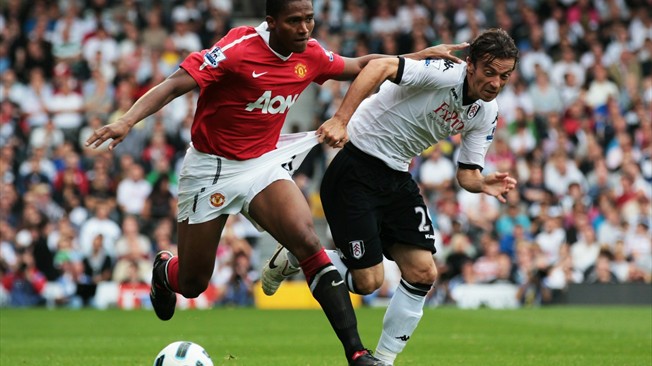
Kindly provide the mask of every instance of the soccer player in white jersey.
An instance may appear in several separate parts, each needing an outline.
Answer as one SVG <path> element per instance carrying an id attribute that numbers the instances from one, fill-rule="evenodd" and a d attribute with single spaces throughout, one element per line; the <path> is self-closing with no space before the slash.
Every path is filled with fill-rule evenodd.
<path id="1" fill-rule="evenodd" d="M 409 162 L 423 150 L 452 135 L 461 134 L 461 144 L 456 177 L 461 187 L 471 192 L 490 194 L 504 203 L 506 194 L 518 183 L 504 171 L 483 175 L 484 158 L 495 133 L 498 111 L 495 98 L 507 82 L 518 61 L 518 50 L 510 36 L 503 30 L 491 29 L 480 34 L 470 45 L 466 63 L 458 64 L 440 59 L 417 61 L 401 58 L 372 60 L 354 81 L 335 115 L 317 130 L 321 140 L 333 146 L 349 140 L 327 168 L 321 186 L 321 199 L 337 250 L 328 253 L 350 291 L 359 294 L 370 294 L 383 284 L 383 255 L 396 262 L 401 271 L 402 278 L 385 314 L 382 333 L 374 356 L 391 365 L 406 345 L 421 318 L 426 297 L 436 279 L 437 271 L 433 256 L 435 249 L 434 229 L 418 187 L 408 171 Z M 278 268 L 296 267 L 297 261 L 281 245 L 263 270 L 263 283 L 270 294 L 275 291 L 283 277 Z M 367 99 L 379 86 L 381 90 Z"/>

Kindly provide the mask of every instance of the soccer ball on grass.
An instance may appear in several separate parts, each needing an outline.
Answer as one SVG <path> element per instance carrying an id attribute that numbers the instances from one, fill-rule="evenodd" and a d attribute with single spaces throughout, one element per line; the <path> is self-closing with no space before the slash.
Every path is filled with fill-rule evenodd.
<path id="1" fill-rule="evenodd" d="M 203 347 L 195 343 L 187 341 L 177 341 L 168 345 L 159 352 L 155 359 L 153 366 L 214 366 L 210 357 Z"/>

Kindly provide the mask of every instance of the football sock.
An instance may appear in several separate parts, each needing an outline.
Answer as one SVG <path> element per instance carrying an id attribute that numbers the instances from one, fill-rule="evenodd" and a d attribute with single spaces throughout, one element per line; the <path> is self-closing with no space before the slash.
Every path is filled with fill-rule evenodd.
<path id="1" fill-rule="evenodd" d="M 178 258 L 176 255 L 166 262 L 168 263 L 164 266 L 165 270 L 164 283 L 167 285 L 168 289 L 174 292 L 179 293 L 178 280 Z"/>
<path id="2" fill-rule="evenodd" d="M 344 280 L 347 287 L 350 292 L 354 293 L 358 293 L 355 289 L 355 285 L 353 281 L 353 277 L 348 269 L 341 259 L 338 250 L 325 250 L 332 263 L 336 268 Z"/>
<path id="3" fill-rule="evenodd" d="M 287 257 L 289 262 L 291 266 L 295 268 L 299 268 L 300 267 L 300 263 L 298 259 L 286 248 L 285 250 L 287 253 Z"/>
<path id="4" fill-rule="evenodd" d="M 346 286 L 343 285 L 343 280 L 335 267 L 330 261 L 323 248 L 319 252 L 304 260 L 300 263 L 310 289 L 315 299 L 319 302 L 331 325 L 341 342 L 344 348 L 347 359 L 350 360 L 354 353 L 364 348 L 357 330 L 357 322 L 355 314 Z"/>
<path id="5" fill-rule="evenodd" d="M 375 356 L 386 363 L 393 364 L 396 357 L 404 348 L 407 342 L 416 328 L 422 316 L 425 302 L 426 296 L 432 286 L 428 284 L 411 284 L 401 278 L 400 284 L 391 299 L 386 311 L 383 322 L 383 330 L 376 349 Z"/>

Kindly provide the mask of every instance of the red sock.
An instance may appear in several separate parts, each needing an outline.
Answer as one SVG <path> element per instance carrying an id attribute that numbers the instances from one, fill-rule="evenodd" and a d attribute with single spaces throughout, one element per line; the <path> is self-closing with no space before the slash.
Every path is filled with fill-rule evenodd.
<path id="1" fill-rule="evenodd" d="M 178 257 L 174 255 L 168 262 L 166 270 L 167 270 L 167 280 L 169 288 L 173 291 L 179 293 L 178 280 Z"/>
<path id="2" fill-rule="evenodd" d="M 303 271 L 305 276 L 308 283 L 311 283 L 314 276 L 320 269 L 328 265 L 333 265 L 323 247 L 318 252 L 300 262 L 300 266 Z"/>

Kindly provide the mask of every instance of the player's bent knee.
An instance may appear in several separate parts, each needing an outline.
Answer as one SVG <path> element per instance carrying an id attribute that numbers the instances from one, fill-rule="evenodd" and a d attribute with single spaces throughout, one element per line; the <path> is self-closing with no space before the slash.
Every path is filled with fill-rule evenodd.
<path id="1" fill-rule="evenodd" d="M 302 260 L 308 257 L 313 255 L 322 249 L 322 246 L 317 235 L 313 232 L 315 231 L 306 229 L 299 232 L 297 236 L 291 240 L 283 241 L 283 245 L 289 250 L 300 260 Z"/>
<path id="2" fill-rule="evenodd" d="M 179 280 L 179 286 L 180 294 L 186 298 L 196 298 L 200 295 L 208 288 L 209 280 L 200 279 L 196 278 L 193 278 L 185 281 Z"/>
<path id="3" fill-rule="evenodd" d="M 408 271 L 405 271 L 402 276 L 406 280 L 411 283 L 432 284 L 436 281 L 438 274 L 437 267 L 433 264 L 432 266 L 427 266 L 416 268 L 412 268 Z"/>
<path id="4" fill-rule="evenodd" d="M 381 287 L 382 283 L 379 286 L 376 282 L 372 281 L 362 281 L 362 283 L 355 283 L 355 287 L 356 293 L 360 294 L 361 295 L 368 295 L 372 293 L 376 290 Z"/>
<path id="5" fill-rule="evenodd" d="M 354 277 L 355 292 L 361 295 L 367 295 L 372 293 L 381 287 L 383 283 L 384 277 L 382 273 L 378 274 L 373 272 L 366 272 L 362 273 L 355 274 Z"/>

